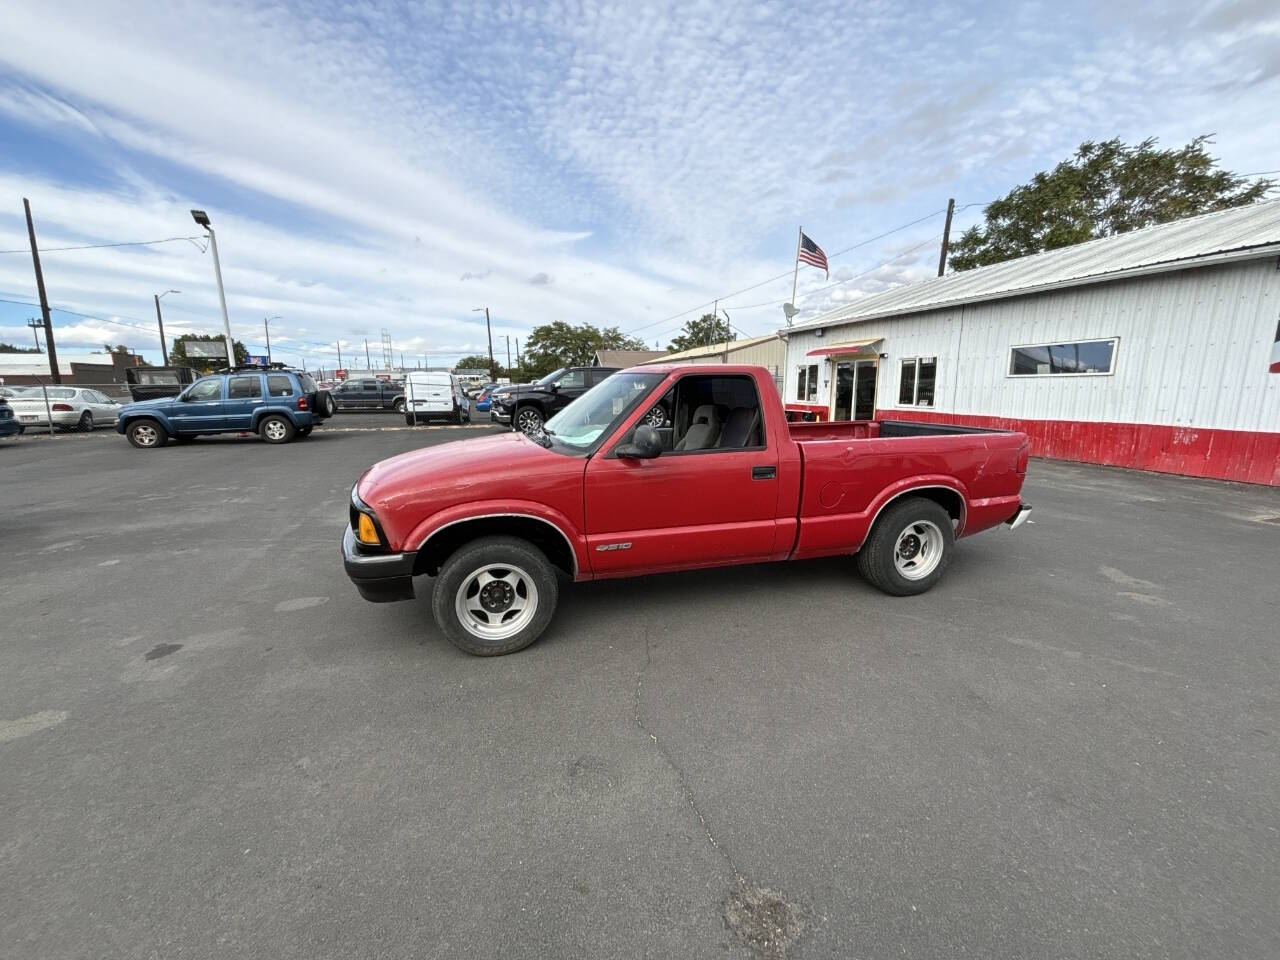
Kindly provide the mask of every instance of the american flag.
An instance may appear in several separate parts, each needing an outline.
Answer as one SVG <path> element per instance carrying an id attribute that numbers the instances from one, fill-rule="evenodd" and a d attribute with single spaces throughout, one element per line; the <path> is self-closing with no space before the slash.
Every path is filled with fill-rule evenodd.
<path id="1" fill-rule="evenodd" d="M 818 245 L 802 232 L 800 236 L 800 243 L 798 255 L 798 260 L 816 267 L 822 268 L 829 278 L 829 269 L 826 255 Z"/>

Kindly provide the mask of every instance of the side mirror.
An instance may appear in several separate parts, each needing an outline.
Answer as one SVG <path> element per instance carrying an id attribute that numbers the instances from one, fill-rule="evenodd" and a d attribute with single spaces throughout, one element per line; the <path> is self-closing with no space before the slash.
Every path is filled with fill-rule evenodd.
<path id="1" fill-rule="evenodd" d="M 656 429 L 643 423 L 634 432 L 632 442 L 619 446 L 616 451 L 618 458 L 649 459 L 657 458 L 662 452 L 661 439 Z"/>
<path id="2" fill-rule="evenodd" d="M 549 386 L 552 392 L 558 393 L 560 389 L 560 386 L 558 382 L 552 382 Z"/>

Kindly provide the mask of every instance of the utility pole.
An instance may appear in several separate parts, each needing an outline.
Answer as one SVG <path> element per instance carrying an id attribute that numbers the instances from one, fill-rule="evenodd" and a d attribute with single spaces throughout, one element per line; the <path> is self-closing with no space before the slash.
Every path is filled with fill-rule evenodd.
<path id="1" fill-rule="evenodd" d="M 163 323 L 161 309 L 159 299 L 159 295 L 155 293 L 154 300 L 159 332 L 159 336 L 162 350 L 162 365 L 167 367 L 169 364 L 167 349 L 163 328 Z"/>
<path id="2" fill-rule="evenodd" d="M 490 381 L 496 380 L 496 374 L 493 353 L 489 308 L 486 306 L 481 308 L 473 308 L 473 312 L 478 312 L 482 309 L 485 314 L 486 320 L 486 328 L 488 340 L 489 372 Z"/>
<path id="3" fill-rule="evenodd" d="M 51 379 L 54 384 L 62 384 L 57 362 L 56 350 L 49 309 L 29 200 L 24 198 L 24 206 L 34 267 L 45 334 L 45 340 L 50 367 Z M 52 420 L 49 431 L 53 432 Z"/>
<path id="4" fill-rule="evenodd" d="M 338 368 L 342 368 L 341 342 L 339 339 L 336 343 L 338 359 Z"/>
<path id="5" fill-rule="evenodd" d="M 202 210 L 191 210 L 193 220 L 208 232 L 215 271 L 215 278 L 217 284 L 224 328 L 224 338 L 227 355 L 228 368 L 234 369 L 236 365 L 233 341 L 229 324 L 229 319 L 217 245 L 215 232 L 206 213 Z"/>
<path id="6" fill-rule="evenodd" d="M 32 329 L 35 342 L 36 351 L 40 353 L 44 353 L 39 338 L 39 329 L 43 327 L 43 322 L 35 318 L 29 318 L 27 322 L 27 326 Z"/>
<path id="7" fill-rule="evenodd" d="M 955 206 L 955 202 L 954 198 L 950 198 L 948 203 L 941 246 L 939 263 L 937 277 L 943 277 L 945 270 L 946 262 L 948 254 L 949 237 Z"/>
<path id="8" fill-rule="evenodd" d="M 264 331 L 266 342 L 266 347 L 268 351 L 268 367 L 271 364 L 272 354 L 269 335 L 269 326 L 270 318 L 264 318 Z"/>
<path id="9" fill-rule="evenodd" d="M 506 342 L 506 350 L 508 375 L 510 374 L 511 364 L 510 341 L 510 335 L 504 335 Z"/>
<path id="10" fill-rule="evenodd" d="M 518 367 L 522 367 L 522 363 L 520 355 L 520 351 L 519 338 L 517 337 L 515 338 L 516 344 L 516 363 Z"/>
<path id="11" fill-rule="evenodd" d="M 367 337 L 364 339 L 364 343 L 366 352 L 366 358 L 367 370 L 372 371 L 372 368 L 370 355 L 368 342 Z"/>

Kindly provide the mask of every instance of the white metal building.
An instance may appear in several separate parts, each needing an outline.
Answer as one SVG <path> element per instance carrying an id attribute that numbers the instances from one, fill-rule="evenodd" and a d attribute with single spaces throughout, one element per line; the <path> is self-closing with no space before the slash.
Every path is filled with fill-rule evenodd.
<path id="1" fill-rule="evenodd" d="M 745 364 L 762 366 L 768 369 L 782 391 L 784 380 L 784 367 L 787 350 L 785 341 L 780 334 L 769 334 L 762 336 L 725 342 L 719 342 L 672 353 L 665 353 L 641 364 Z"/>
<path id="2" fill-rule="evenodd" d="M 788 408 L 822 418 L 938 420 L 1019 429 L 1029 434 L 1035 455 L 1280 486 L 1280 366 L 1272 362 L 1280 335 L 1280 200 L 1183 220 L 902 287 L 858 300 L 789 330 L 784 395 Z"/>

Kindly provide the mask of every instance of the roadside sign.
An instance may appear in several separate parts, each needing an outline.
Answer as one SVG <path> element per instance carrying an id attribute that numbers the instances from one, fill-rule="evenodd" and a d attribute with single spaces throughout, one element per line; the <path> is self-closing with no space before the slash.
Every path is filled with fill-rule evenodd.
<path id="1" fill-rule="evenodd" d="M 182 342 L 187 356 L 193 358 L 220 359 L 226 359 L 226 351 L 225 342 L 222 338 L 212 341 L 195 340 L 182 338 Z"/>
<path id="2" fill-rule="evenodd" d="M 254 366 L 265 367 L 268 365 L 268 358 L 264 355 L 246 355 L 246 364 Z"/>
<path id="3" fill-rule="evenodd" d="M 342 368 L 334 370 L 334 375 L 335 379 L 340 380 L 346 380 L 348 375 L 347 369 L 340 369 Z"/>
<path id="4" fill-rule="evenodd" d="M 375 374 L 377 380 L 384 381 L 389 381 L 392 379 L 391 374 Z"/>

